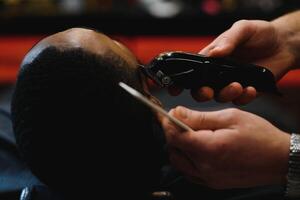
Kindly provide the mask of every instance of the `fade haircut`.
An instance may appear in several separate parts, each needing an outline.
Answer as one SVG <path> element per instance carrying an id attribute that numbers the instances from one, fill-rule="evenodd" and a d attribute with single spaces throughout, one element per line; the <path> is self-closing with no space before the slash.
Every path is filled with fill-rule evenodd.
<path id="1" fill-rule="evenodd" d="M 74 48 L 60 49 L 56 47 L 47 47 L 31 62 L 22 64 L 18 77 L 12 102 L 12 118 L 17 144 L 23 158 L 35 175 L 51 188 L 55 190 L 68 195 L 72 193 L 76 196 L 81 193 L 92 194 L 95 190 L 105 197 L 109 194 L 113 198 L 138 198 L 152 190 L 158 178 L 159 172 L 163 158 L 161 150 L 153 132 L 154 115 L 150 110 L 126 93 L 118 86 L 118 82 L 122 81 L 144 93 L 140 76 L 138 70 L 129 65 L 119 56 L 112 52 L 108 52 L 104 55 L 97 55 L 80 48 Z"/>

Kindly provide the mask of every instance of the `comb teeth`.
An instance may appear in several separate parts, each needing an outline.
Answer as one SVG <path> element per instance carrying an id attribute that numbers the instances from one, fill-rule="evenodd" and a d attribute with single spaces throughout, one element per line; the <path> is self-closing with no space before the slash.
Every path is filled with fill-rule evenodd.
<path id="1" fill-rule="evenodd" d="M 162 108 L 152 102 L 137 91 L 126 84 L 122 82 L 119 82 L 119 86 L 121 87 L 130 94 L 138 100 L 148 106 L 153 110 L 165 116 L 169 119 L 175 124 L 179 127 L 186 131 L 193 131 L 191 128 L 179 120 L 169 114 Z"/>

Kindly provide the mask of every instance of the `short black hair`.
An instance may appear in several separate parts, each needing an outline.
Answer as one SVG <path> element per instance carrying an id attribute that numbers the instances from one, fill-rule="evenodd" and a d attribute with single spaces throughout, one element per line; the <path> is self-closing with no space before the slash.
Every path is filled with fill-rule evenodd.
<path id="1" fill-rule="evenodd" d="M 51 188 L 64 193 L 75 192 L 77 196 L 80 191 L 93 191 L 96 187 L 99 193 L 117 197 L 132 198 L 140 193 L 145 194 L 151 190 L 158 178 L 161 165 L 163 161 L 162 151 L 153 132 L 153 125 L 155 118 L 151 110 L 138 102 L 119 87 L 118 83 L 122 81 L 144 93 L 139 72 L 136 68 L 131 67 L 120 57 L 111 51 L 102 56 L 87 51 L 81 48 L 60 49 L 56 47 L 48 47 L 41 52 L 32 62 L 23 64 L 20 69 L 12 101 L 12 118 L 16 139 L 20 153 L 35 175 Z"/>

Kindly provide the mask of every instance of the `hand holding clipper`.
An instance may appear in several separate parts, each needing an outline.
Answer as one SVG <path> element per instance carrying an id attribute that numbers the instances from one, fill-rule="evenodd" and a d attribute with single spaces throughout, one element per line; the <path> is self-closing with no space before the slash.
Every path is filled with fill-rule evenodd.
<path id="1" fill-rule="evenodd" d="M 220 91 L 224 87 L 233 82 L 239 82 L 243 87 L 252 86 L 258 91 L 261 92 L 280 95 L 280 94 L 276 86 L 276 82 L 274 76 L 271 71 L 264 67 L 252 64 L 246 64 L 223 58 L 218 58 L 206 57 L 202 55 L 180 52 L 168 52 L 159 55 L 150 62 L 147 66 L 143 67 L 145 74 L 153 80 L 161 87 L 168 87 L 173 85 L 187 89 L 193 89 L 205 86 L 208 86 L 212 88 L 216 91 Z"/>

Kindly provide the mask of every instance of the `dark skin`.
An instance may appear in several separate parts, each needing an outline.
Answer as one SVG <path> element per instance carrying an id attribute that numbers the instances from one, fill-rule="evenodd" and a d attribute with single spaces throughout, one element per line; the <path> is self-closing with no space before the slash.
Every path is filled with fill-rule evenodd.
<path id="1" fill-rule="evenodd" d="M 138 63 L 134 56 L 125 46 L 120 43 L 116 41 L 111 39 L 105 35 L 101 33 L 97 32 L 93 30 L 81 28 L 73 28 L 65 31 L 54 34 L 40 41 L 38 45 L 34 48 L 36 52 L 35 56 L 37 56 L 40 51 L 45 48 L 49 46 L 54 46 L 63 49 L 68 47 L 72 48 L 76 47 L 84 49 L 90 52 L 95 54 L 102 55 L 106 54 L 108 51 L 112 51 L 124 59 L 128 63 L 130 67 L 136 68 Z M 35 57 L 32 54 L 31 57 Z"/>
<path id="2" fill-rule="evenodd" d="M 209 186 L 217 188 L 229 187 L 245 187 L 258 185 L 262 184 L 283 182 L 287 168 L 285 164 L 288 159 L 289 139 L 289 135 L 278 129 L 265 120 L 253 114 L 237 110 L 223 110 L 215 112 L 205 112 L 187 111 L 184 107 L 179 107 L 169 113 L 188 125 L 196 131 L 190 131 L 185 134 L 181 134 L 182 130 L 162 116 L 157 115 L 165 130 L 167 141 L 170 147 L 170 156 L 171 160 L 175 166 L 189 177 Z M 91 30 L 76 28 L 55 34 L 42 40 L 35 48 L 36 53 L 24 59 L 28 61 L 44 48 L 48 46 L 55 46 L 62 49 L 70 47 L 75 47 L 82 48 L 95 54 L 103 55 L 109 51 L 112 51 L 124 59 L 129 65 L 129 66 L 138 70 L 138 62 L 134 55 L 123 45 L 102 34 Z M 143 78 L 144 91 L 148 92 L 148 88 L 145 77 Z M 153 96 L 149 95 L 150 99 L 160 104 Z M 259 172 L 254 174 L 248 173 L 250 169 Z M 247 157 L 247 160 L 241 159 L 240 153 Z M 270 168 L 274 169 L 266 175 L 265 171 Z M 269 149 L 268 153 L 262 154 L 267 147 Z M 227 165 L 223 165 L 225 160 L 228 160 Z M 259 158 L 255 155 L 261 155 Z M 222 174 L 225 171 L 229 173 Z M 222 168 L 226 166 L 226 170 Z"/>
<path id="3" fill-rule="evenodd" d="M 60 49 L 73 48 L 75 47 L 85 49 L 85 50 L 97 55 L 105 55 L 106 53 L 111 51 L 122 58 L 127 62 L 129 67 L 138 70 L 138 62 L 136 58 L 132 52 L 120 42 L 116 41 L 101 33 L 93 30 L 81 28 L 73 28 L 65 31 L 54 34 L 40 41 L 34 48 L 31 52 L 29 57 L 25 57 L 24 62 L 31 60 L 36 56 L 44 49 L 50 46 L 54 46 Z M 147 80 L 145 76 L 141 74 L 142 78 L 142 83 L 145 91 L 150 99 L 157 104 L 161 105 L 160 101 L 153 96 L 149 92 L 149 88 L 147 84 Z"/>
<path id="4" fill-rule="evenodd" d="M 111 51 L 115 54 L 119 56 L 127 62 L 129 67 L 134 69 L 139 70 L 139 64 L 136 58 L 132 52 L 125 46 L 121 43 L 117 41 L 112 39 L 105 35 L 99 32 L 90 29 L 78 28 L 72 28 L 65 31 L 57 33 L 47 37 L 42 40 L 32 49 L 30 54 L 26 57 L 25 57 L 23 62 L 29 62 L 35 58 L 44 49 L 50 46 L 58 47 L 58 49 L 77 48 L 81 48 L 94 54 L 99 55 L 104 55 Z M 161 102 L 157 98 L 150 94 L 149 89 L 147 78 L 141 73 L 142 80 L 142 84 L 145 92 L 150 100 L 160 106 L 162 106 Z M 157 117 L 160 122 L 162 116 L 158 114 L 154 113 Z"/>

